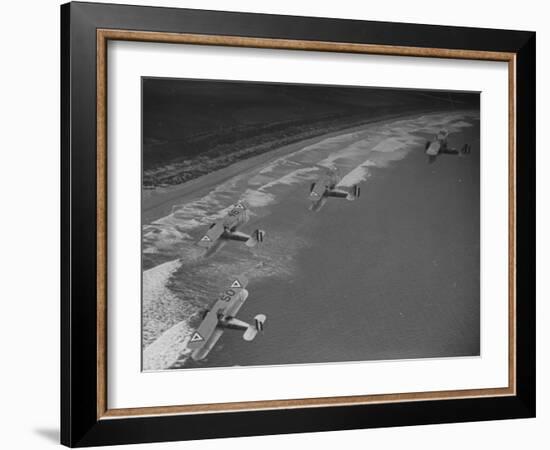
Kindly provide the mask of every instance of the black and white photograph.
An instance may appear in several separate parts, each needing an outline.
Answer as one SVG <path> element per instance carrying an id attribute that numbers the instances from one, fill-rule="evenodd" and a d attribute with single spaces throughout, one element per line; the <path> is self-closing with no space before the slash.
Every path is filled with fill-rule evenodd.
<path id="1" fill-rule="evenodd" d="M 480 92 L 428 90 L 143 77 L 142 82 L 142 365 L 144 371 L 430 358 L 477 357 L 480 353 Z"/>

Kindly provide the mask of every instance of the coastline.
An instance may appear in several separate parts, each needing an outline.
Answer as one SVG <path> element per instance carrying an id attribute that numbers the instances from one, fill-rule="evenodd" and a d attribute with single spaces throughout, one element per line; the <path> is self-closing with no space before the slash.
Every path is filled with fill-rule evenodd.
<path id="1" fill-rule="evenodd" d="M 357 131 L 368 125 L 382 125 L 386 122 L 412 117 L 423 114 L 427 115 L 440 113 L 440 111 L 433 111 L 419 110 L 414 112 L 401 113 L 374 119 L 368 119 L 358 124 L 343 127 L 328 133 L 320 133 L 313 137 L 296 141 L 278 148 L 237 162 L 208 174 L 169 188 L 159 188 L 155 191 L 151 191 L 142 189 L 141 203 L 142 207 L 142 225 L 149 224 L 169 214 L 174 203 L 183 203 L 191 201 L 207 194 L 212 187 L 222 183 L 235 176 L 252 172 L 257 167 L 270 162 L 305 147 L 316 143 L 322 140 L 345 133 Z"/>

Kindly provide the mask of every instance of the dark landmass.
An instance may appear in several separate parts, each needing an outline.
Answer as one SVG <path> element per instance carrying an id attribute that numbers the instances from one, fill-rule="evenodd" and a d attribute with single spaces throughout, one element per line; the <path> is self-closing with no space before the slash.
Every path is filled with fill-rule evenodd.
<path id="1" fill-rule="evenodd" d="M 150 189 L 160 186 L 177 185 L 228 166 L 238 161 L 299 141 L 357 125 L 378 118 L 391 117 L 414 112 L 447 110 L 455 105 L 460 108 L 479 107 L 479 95 L 471 93 L 353 87 L 344 87 L 177 79 L 143 78 L 143 187 Z"/>

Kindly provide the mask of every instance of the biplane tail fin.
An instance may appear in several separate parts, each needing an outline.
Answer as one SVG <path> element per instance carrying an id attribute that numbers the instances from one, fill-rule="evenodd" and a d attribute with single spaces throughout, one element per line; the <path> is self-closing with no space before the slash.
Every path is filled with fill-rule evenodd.
<path id="1" fill-rule="evenodd" d="M 267 317 L 263 314 L 259 314 L 254 317 L 254 323 L 249 325 L 243 335 L 243 339 L 247 341 L 252 341 L 256 336 L 259 332 L 263 332 L 264 326 Z"/>
<path id="2" fill-rule="evenodd" d="M 460 152 L 460 154 L 464 155 L 472 153 L 471 152 L 471 145 L 467 144 L 464 144 L 461 149 Z"/>
<path id="3" fill-rule="evenodd" d="M 346 198 L 347 200 L 352 201 L 360 197 L 360 186 L 357 184 L 352 186 L 347 189 L 348 193 L 347 197 Z"/>
<path id="4" fill-rule="evenodd" d="M 246 245 L 249 247 L 254 247 L 260 244 L 264 241 L 266 232 L 265 231 L 260 229 L 256 229 L 252 234 L 248 240 L 246 241 Z"/>

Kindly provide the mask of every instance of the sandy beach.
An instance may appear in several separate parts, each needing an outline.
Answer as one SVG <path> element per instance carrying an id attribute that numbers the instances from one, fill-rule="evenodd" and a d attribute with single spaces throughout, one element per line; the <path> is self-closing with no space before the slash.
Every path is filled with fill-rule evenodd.
<path id="1" fill-rule="evenodd" d="M 343 126 L 338 130 L 328 133 L 323 133 L 321 129 L 313 137 L 297 141 L 280 147 L 269 152 L 240 161 L 222 169 L 215 171 L 203 176 L 175 186 L 171 186 L 152 190 L 147 189 L 143 191 L 142 200 L 142 224 L 150 223 L 170 213 L 174 205 L 192 201 L 205 195 L 214 187 L 237 175 L 243 175 L 250 174 L 261 169 L 264 165 L 304 147 L 312 145 L 327 138 L 362 129 L 367 125 L 391 123 L 394 119 L 418 116 L 418 111 L 413 114 L 395 114 L 380 118 L 364 120 L 357 124 L 350 126 Z"/>

